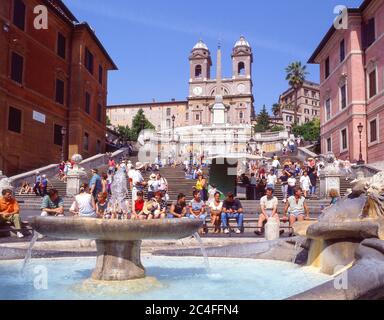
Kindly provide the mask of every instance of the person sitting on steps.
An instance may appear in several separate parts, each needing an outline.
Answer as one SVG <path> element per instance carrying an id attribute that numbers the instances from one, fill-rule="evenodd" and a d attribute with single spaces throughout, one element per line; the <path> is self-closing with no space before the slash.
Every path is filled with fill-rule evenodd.
<path id="1" fill-rule="evenodd" d="M 43 199 L 42 203 L 41 208 L 42 211 L 41 216 L 45 217 L 49 216 L 64 217 L 64 203 L 63 199 L 59 196 L 58 192 L 56 189 L 52 189 L 48 191 L 48 195 L 46 195 Z"/>
<path id="2" fill-rule="evenodd" d="M 296 221 L 301 222 L 305 220 L 309 220 L 310 216 L 310 212 L 305 199 L 302 188 L 299 187 L 294 189 L 294 195 L 289 198 L 285 206 L 283 220 L 285 221 L 289 219 L 289 224 L 291 228 Z"/>
<path id="3" fill-rule="evenodd" d="M 223 212 L 221 216 L 222 223 L 224 231 L 225 234 L 229 234 L 230 230 L 228 224 L 228 220 L 232 218 L 235 218 L 237 222 L 237 228 L 235 229 L 235 233 L 237 234 L 241 234 L 243 229 L 243 223 L 244 217 L 242 204 L 241 204 L 240 200 L 234 198 L 234 194 L 231 192 L 229 192 L 226 199 L 223 204 Z"/>
<path id="4" fill-rule="evenodd" d="M 0 198 L 0 225 L 5 224 L 12 223 L 17 230 L 17 238 L 22 238 L 25 236 L 20 232 L 21 228 L 20 211 L 18 203 L 13 197 L 12 190 L 4 189 L 2 192 L 2 198 Z"/>
<path id="5" fill-rule="evenodd" d="M 274 196 L 274 190 L 271 188 L 267 188 L 265 196 L 261 198 L 260 202 L 260 206 L 261 212 L 259 216 L 258 225 L 258 229 L 259 230 L 255 231 L 255 234 L 261 236 L 264 232 L 264 225 L 272 218 L 276 219 L 280 225 L 280 220 L 277 208 L 278 206 L 278 201 L 277 197 Z M 284 230 L 280 230 L 280 234 L 284 234 Z"/>

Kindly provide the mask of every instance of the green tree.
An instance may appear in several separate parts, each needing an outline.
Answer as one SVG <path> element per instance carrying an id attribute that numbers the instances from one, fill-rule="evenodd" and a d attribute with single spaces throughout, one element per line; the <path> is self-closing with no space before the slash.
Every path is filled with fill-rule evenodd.
<path id="1" fill-rule="evenodd" d="M 294 124 L 297 124 L 298 102 L 298 91 L 302 86 L 305 81 L 306 77 L 308 74 L 307 70 L 306 72 L 306 68 L 305 64 L 304 67 L 301 62 L 297 61 L 292 63 L 286 68 L 286 80 L 287 80 L 294 91 L 295 95 L 294 116 Z"/>
<path id="2" fill-rule="evenodd" d="M 129 127 L 130 126 L 120 126 L 122 125 L 118 126 L 117 131 L 122 139 L 127 141 L 131 140 L 131 131 Z"/>
<path id="3" fill-rule="evenodd" d="M 296 136 L 302 136 L 305 141 L 318 141 L 320 138 L 320 121 L 319 119 L 315 119 L 311 121 L 304 124 L 300 126 L 296 125 L 294 125 L 292 129 L 292 133 Z"/>
<path id="4" fill-rule="evenodd" d="M 106 118 L 106 124 L 107 126 L 111 126 L 112 125 L 109 117 L 107 115 Z"/>
<path id="5" fill-rule="evenodd" d="M 279 132 L 284 131 L 284 127 L 279 125 L 273 125 L 270 129 L 271 132 Z"/>
<path id="6" fill-rule="evenodd" d="M 155 129 L 155 127 L 145 116 L 144 112 L 141 108 L 137 113 L 133 119 L 131 131 L 131 140 L 133 141 L 137 141 L 139 135 L 143 128 L 144 129 Z"/>
<path id="7" fill-rule="evenodd" d="M 264 132 L 269 130 L 270 124 L 270 117 L 268 113 L 267 109 L 265 105 L 263 105 L 263 107 L 261 111 L 257 117 L 257 123 L 255 126 L 255 132 Z"/>

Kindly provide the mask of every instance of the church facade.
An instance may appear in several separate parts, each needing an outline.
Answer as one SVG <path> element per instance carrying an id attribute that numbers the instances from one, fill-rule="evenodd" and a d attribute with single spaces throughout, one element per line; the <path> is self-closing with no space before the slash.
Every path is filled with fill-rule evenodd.
<path id="1" fill-rule="evenodd" d="M 194 46 L 189 57 L 190 72 L 188 100 L 182 101 L 154 102 L 143 104 L 112 105 L 107 107 L 107 113 L 112 125 L 131 126 L 134 115 L 142 108 L 147 116 L 158 131 L 171 129 L 174 121 L 175 128 L 194 126 L 208 126 L 213 124 L 214 107 L 217 102 L 217 98 L 220 97 L 219 102 L 225 106 L 223 124 L 234 126 L 251 124 L 251 119 L 254 118 L 252 72 L 253 54 L 251 46 L 243 36 L 236 42 L 232 52 L 232 78 L 222 78 L 221 48 L 218 49 L 217 59 L 216 78 L 211 78 L 212 57 L 208 46 L 201 40 Z"/>

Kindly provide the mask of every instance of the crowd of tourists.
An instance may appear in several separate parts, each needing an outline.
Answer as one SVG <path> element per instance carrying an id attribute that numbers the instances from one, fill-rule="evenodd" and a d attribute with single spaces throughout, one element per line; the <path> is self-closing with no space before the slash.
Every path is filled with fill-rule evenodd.
<path id="1" fill-rule="evenodd" d="M 111 157 L 104 172 L 99 173 L 98 169 L 93 169 L 89 183 L 83 183 L 70 208 L 69 213 L 75 216 L 104 219 L 123 219 L 142 220 L 165 219 L 199 219 L 203 221 L 202 235 L 208 232 L 207 222 L 211 222 L 213 233 L 227 233 L 234 232 L 240 235 L 244 230 L 244 210 L 240 200 L 231 191 L 224 196 L 215 185 L 210 185 L 203 172 L 206 165 L 204 157 L 191 156 L 183 163 L 186 176 L 190 174 L 189 178 L 197 181 L 191 193 L 192 200 L 187 202 L 187 195 L 180 193 L 175 201 L 170 202 L 168 180 L 160 174 L 159 168 L 163 165 L 160 161 L 152 164 L 145 164 L 138 162 L 134 165 L 127 159 L 116 161 Z M 321 172 L 325 165 L 321 161 L 311 158 L 304 162 L 292 161 L 288 159 L 282 160 L 274 155 L 271 160 L 251 161 L 245 163 L 246 170 L 238 178 L 238 185 L 247 187 L 247 199 L 260 200 L 260 208 L 254 208 L 259 214 L 257 234 L 262 234 L 266 222 L 272 218 L 288 222 L 292 225 L 296 221 L 301 221 L 309 217 L 309 210 L 305 200 L 316 196 L 316 186 Z M 64 202 L 58 191 L 53 188 L 45 175 L 37 171 L 34 184 L 23 183 L 19 193 L 33 193 L 42 197 L 41 216 L 65 217 Z M 5 190 L 0 201 L 0 224 L 7 223 L 14 224 L 17 230 L 21 229 L 18 204 L 10 190 Z M 126 193 L 122 202 L 112 201 L 113 197 L 112 186 L 116 172 L 124 172 L 126 184 Z M 334 167 L 343 170 L 347 180 L 352 172 L 352 165 L 349 160 L 341 161 L 335 158 Z M 280 219 L 278 209 L 279 199 L 275 196 L 277 187 L 281 187 L 282 201 L 285 205 Z M 60 164 L 59 169 L 63 174 L 64 182 L 67 171 L 74 165 L 69 161 Z M 329 205 L 334 205 L 339 197 L 334 189 L 329 196 L 333 199 Z M 231 228 L 230 220 L 236 221 L 236 228 Z M 144 173 L 148 173 L 148 179 L 144 179 Z M 23 235 L 18 231 L 18 237 Z M 169 163 L 171 167 L 176 163 Z"/>

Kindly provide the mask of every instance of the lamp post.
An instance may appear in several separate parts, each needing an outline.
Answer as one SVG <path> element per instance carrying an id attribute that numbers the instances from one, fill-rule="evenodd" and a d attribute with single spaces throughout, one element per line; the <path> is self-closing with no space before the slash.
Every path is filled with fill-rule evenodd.
<path id="1" fill-rule="evenodd" d="M 364 127 L 362 123 L 360 123 L 357 128 L 358 128 L 360 142 L 360 146 L 359 161 L 356 163 L 359 165 L 364 165 L 365 163 L 364 159 L 363 161 L 362 148 L 362 135 L 363 129 Z"/>
<path id="2" fill-rule="evenodd" d="M 64 127 L 63 126 L 61 130 L 62 140 L 61 157 L 61 161 L 64 161 L 65 160 L 64 156 L 65 157 L 64 153 L 65 143 L 65 137 L 67 133 L 67 129 Z"/>

